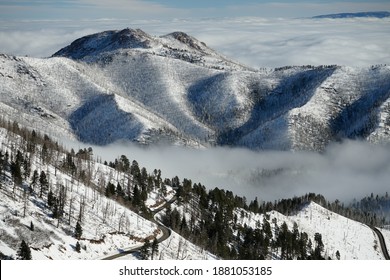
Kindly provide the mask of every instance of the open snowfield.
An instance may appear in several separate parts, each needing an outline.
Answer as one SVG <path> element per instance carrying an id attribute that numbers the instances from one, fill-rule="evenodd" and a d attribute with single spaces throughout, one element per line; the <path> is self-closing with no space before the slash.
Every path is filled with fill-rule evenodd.
<path id="1" fill-rule="evenodd" d="M 315 233 L 321 233 L 324 246 L 324 252 L 326 257 L 330 257 L 336 260 L 336 250 L 340 251 L 340 260 L 379 260 L 383 259 L 379 243 L 375 234 L 368 226 L 344 217 L 328 210 L 313 202 L 294 215 L 288 216 L 283 215 L 275 211 L 270 212 L 270 220 L 271 226 L 273 226 L 272 219 L 276 218 L 279 227 L 285 221 L 291 231 L 295 221 L 300 231 L 307 232 L 309 237 L 313 242 Z M 264 215 L 257 215 L 249 214 L 238 221 L 242 224 L 247 224 L 253 227 L 258 223 L 262 224 Z"/>

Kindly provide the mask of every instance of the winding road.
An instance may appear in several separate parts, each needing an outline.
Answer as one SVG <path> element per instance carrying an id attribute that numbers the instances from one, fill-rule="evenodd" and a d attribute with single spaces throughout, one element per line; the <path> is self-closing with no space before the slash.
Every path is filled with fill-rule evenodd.
<path id="1" fill-rule="evenodd" d="M 389 252 L 388 251 L 386 245 L 385 240 L 381 232 L 376 228 L 372 226 L 369 227 L 375 232 L 379 239 L 380 244 L 382 252 L 386 260 L 390 260 Z"/>
<path id="2" fill-rule="evenodd" d="M 176 199 L 176 197 L 175 197 L 168 201 L 161 207 L 153 211 L 152 210 L 153 217 L 154 218 L 150 220 L 155 223 L 162 232 L 162 236 L 157 239 L 158 243 L 160 243 L 166 240 L 170 237 L 171 233 L 171 230 L 155 219 L 155 215 L 173 203 Z M 370 226 L 369 226 L 374 232 L 378 237 L 381 249 L 385 259 L 390 261 L 390 257 L 389 252 L 387 249 L 386 243 L 384 238 L 381 232 L 376 227 Z M 124 250 L 120 252 L 117 254 L 113 255 L 103 258 L 103 260 L 111 260 L 115 259 L 131 254 L 139 252 L 143 245 L 138 246 L 128 250 Z"/>
<path id="3" fill-rule="evenodd" d="M 155 219 L 155 215 L 170 205 L 175 201 L 176 201 L 176 197 L 175 197 L 170 200 L 166 202 L 163 206 L 153 211 L 152 210 L 153 217 L 154 218 L 150 220 L 155 223 L 162 232 L 162 236 L 157 239 L 157 242 L 160 243 L 166 240 L 170 237 L 171 233 L 171 230 Z M 104 258 L 101 260 L 113 260 L 130 254 L 137 253 L 142 248 L 143 244 L 128 250 L 123 250 L 116 254 Z"/>

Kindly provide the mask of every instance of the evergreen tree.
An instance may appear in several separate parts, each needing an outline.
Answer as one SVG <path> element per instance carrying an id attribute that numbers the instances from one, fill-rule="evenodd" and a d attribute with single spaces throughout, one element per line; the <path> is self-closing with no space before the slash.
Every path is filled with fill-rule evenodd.
<path id="1" fill-rule="evenodd" d="M 254 201 L 251 202 L 249 206 L 249 210 L 255 213 L 258 213 L 259 211 L 259 207 L 258 198 L 256 197 Z"/>
<path id="2" fill-rule="evenodd" d="M 30 223 L 30 230 L 33 231 L 34 231 L 34 225 L 32 221 Z"/>
<path id="3" fill-rule="evenodd" d="M 303 260 L 307 259 L 307 255 L 308 245 L 307 246 L 308 240 L 308 236 L 306 232 L 300 234 L 299 245 L 298 258 L 302 260 Z"/>
<path id="4" fill-rule="evenodd" d="M 133 195 L 132 202 L 133 206 L 137 207 L 141 206 L 142 202 L 142 199 L 141 194 L 137 185 L 136 185 L 133 190 Z"/>
<path id="5" fill-rule="evenodd" d="M 263 221 L 263 223 L 262 228 L 264 232 L 266 237 L 267 237 L 267 239 L 271 240 L 272 238 L 272 233 L 271 226 L 267 219 L 264 216 Z"/>
<path id="6" fill-rule="evenodd" d="M 75 248 L 76 252 L 80 253 L 81 249 L 81 247 L 79 241 L 77 241 Z"/>
<path id="7" fill-rule="evenodd" d="M 115 185 L 110 182 L 109 182 L 106 188 L 105 196 L 106 195 L 108 197 L 114 196 L 116 193 L 116 189 Z"/>
<path id="8" fill-rule="evenodd" d="M 340 260 L 340 256 L 341 258 L 339 250 L 336 251 L 336 256 L 337 260 Z"/>
<path id="9" fill-rule="evenodd" d="M 184 236 L 186 238 L 188 235 L 188 231 L 189 231 L 186 219 L 184 215 L 183 216 L 180 223 L 180 234 Z"/>
<path id="10" fill-rule="evenodd" d="M 322 235 L 319 233 L 315 233 L 315 235 L 314 239 L 316 243 L 315 250 L 314 248 L 313 258 L 319 260 L 323 259 L 322 254 L 322 253 L 324 250 L 324 245 L 322 241 Z"/>
<path id="11" fill-rule="evenodd" d="M 309 256 L 310 254 L 310 259 L 312 254 L 313 254 L 312 243 L 312 242 L 310 238 L 309 237 L 307 244 L 307 249 L 306 251 Z"/>
<path id="12" fill-rule="evenodd" d="M 133 175 L 133 176 L 136 181 L 140 185 L 141 178 L 141 174 L 139 166 L 137 161 L 135 160 L 134 159 L 130 168 L 130 174 Z"/>
<path id="13" fill-rule="evenodd" d="M 28 158 L 26 157 L 23 161 L 22 165 L 23 167 L 23 176 L 24 180 L 26 180 L 30 177 L 31 171 L 31 165 L 30 158 Z"/>
<path id="14" fill-rule="evenodd" d="M 153 261 L 155 255 L 158 254 L 159 249 L 159 245 L 157 239 L 155 238 L 151 246 L 151 257 Z"/>
<path id="15" fill-rule="evenodd" d="M 57 198 L 54 198 L 52 206 L 53 217 L 54 219 L 58 219 L 60 217 L 60 213 L 59 209 L 58 200 Z"/>
<path id="16" fill-rule="evenodd" d="M 55 205 L 56 198 L 54 196 L 53 192 L 50 190 L 47 197 L 47 203 L 49 208 L 52 209 L 53 209 L 54 203 Z"/>
<path id="17" fill-rule="evenodd" d="M 31 189 L 29 189 L 33 192 L 37 191 L 36 190 L 36 187 L 38 183 L 39 177 L 38 171 L 36 170 L 34 170 L 31 180 L 31 184 L 30 185 Z"/>
<path id="18" fill-rule="evenodd" d="M 125 197 L 125 193 L 122 187 L 118 181 L 116 188 L 116 192 L 117 196 L 123 198 Z"/>
<path id="19" fill-rule="evenodd" d="M 31 260 L 32 258 L 31 252 L 30 248 L 24 240 L 22 240 L 20 247 L 17 253 L 18 259 L 23 260 Z"/>
<path id="20" fill-rule="evenodd" d="M 41 171 L 39 179 L 40 187 L 41 187 L 40 192 L 39 198 L 40 196 L 41 198 L 43 194 L 48 188 L 49 184 L 47 179 L 46 174 L 44 171 Z"/>
<path id="21" fill-rule="evenodd" d="M 66 155 L 66 159 L 64 163 L 64 168 L 72 175 L 74 175 L 75 174 L 77 169 L 73 159 L 73 157 L 72 153 L 67 153 Z M 74 150 L 73 153 L 74 155 Z"/>
<path id="22" fill-rule="evenodd" d="M 46 144 L 47 143 L 44 143 L 41 150 L 41 159 L 43 164 L 46 164 L 48 160 L 49 155 L 48 148 Z"/>
<path id="23" fill-rule="evenodd" d="M 83 230 L 82 229 L 81 225 L 79 221 L 78 220 L 75 227 L 75 231 L 74 234 L 75 238 L 79 240 L 81 238 Z"/>
<path id="24" fill-rule="evenodd" d="M 22 184 L 22 175 L 20 162 L 18 160 L 11 162 L 11 172 L 14 183 L 19 186 Z"/>
<path id="25" fill-rule="evenodd" d="M 126 156 L 125 155 L 121 155 L 121 156 L 118 162 L 117 169 L 120 171 L 124 172 L 128 172 L 130 168 L 130 162 Z"/>
<path id="26" fill-rule="evenodd" d="M 149 240 L 147 239 L 146 239 L 143 246 L 141 247 L 140 252 L 140 257 L 142 260 L 146 260 L 148 259 L 150 255 L 151 245 Z"/>

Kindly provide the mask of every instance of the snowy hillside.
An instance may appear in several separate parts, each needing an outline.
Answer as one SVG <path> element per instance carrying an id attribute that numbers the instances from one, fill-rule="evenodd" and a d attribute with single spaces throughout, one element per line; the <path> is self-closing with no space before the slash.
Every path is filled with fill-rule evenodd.
<path id="1" fill-rule="evenodd" d="M 313 202 L 293 216 L 289 216 L 284 218 L 280 217 L 282 220 L 286 219 L 289 223 L 294 222 L 298 224 L 300 229 L 312 236 L 317 232 L 322 234 L 324 245 L 325 243 L 325 254 L 329 256 L 333 259 L 336 259 L 336 255 L 337 249 L 340 253 L 341 259 L 349 260 L 354 259 L 366 260 L 371 259 L 383 259 L 383 254 L 382 254 L 375 234 L 368 226 L 358 222 L 356 222 L 334 213 Z"/>
<path id="2" fill-rule="evenodd" d="M 293 228 L 295 222 L 298 226 L 299 230 L 308 233 L 308 236 L 314 241 L 315 233 L 321 233 L 324 245 L 324 249 L 326 258 L 336 259 L 336 252 L 339 251 L 340 255 L 340 259 L 345 260 L 359 259 L 360 260 L 369 260 L 384 259 L 375 234 L 368 226 L 346 218 L 328 210 L 313 202 L 297 213 L 291 216 L 286 216 L 274 211 L 269 213 L 270 221 L 275 219 L 280 228 L 282 223 L 286 222 L 289 228 Z M 254 227 L 258 224 L 263 224 L 264 215 L 254 215 L 250 213 L 246 213 L 245 217 L 239 220 L 241 224 L 245 223 L 250 226 Z"/>
<path id="3" fill-rule="evenodd" d="M 65 137 L 99 145 L 109 144 L 119 140 L 128 140 L 146 144 L 159 142 L 191 146 L 227 145 L 263 149 L 323 150 L 329 142 L 346 138 L 357 138 L 375 142 L 389 142 L 388 100 L 390 93 L 390 66 L 374 66 L 370 68 L 352 68 L 345 66 L 307 66 L 257 70 L 251 69 L 220 55 L 192 36 L 178 31 L 161 37 L 154 37 L 140 30 L 126 29 L 120 31 L 108 31 L 83 37 L 57 52 L 53 57 L 43 59 L 0 55 L 0 111 L 3 117 L 20 123 L 31 128 L 45 131 L 54 137 Z"/>
<path id="4" fill-rule="evenodd" d="M 240 208 L 235 208 L 233 212 L 235 218 L 230 222 L 232 229 L 233 240 L 242 240 L 234 242 L 243 242 L 244 246 L 249 250 L 253 247 L 258 246 L 256 241 L 251 241 L 255 243 L 247 243 L 250 237 L 254 239 L 259 238 L 271 237 L 270 242 L 263 239 L 261 246 L 266 243 L 269 247 L 266 259 L 286 259 L 286 256 L 282 257 L 283 253 L 283 249 L 278 245 L 284 232 L 284 224 L 286 232 L 290 232 L 294 238 L 301 238 L 298 244 L 305 244 L 301 252 L 297 252 L 298 256 L 294 257 L 294 253 L 291 253 L 292 258 L 299 258 L 302 252 L 308 253 L 315 250 L 316 242 L 316 236 L 320 235 L 323 245 L 322 251 L 324 259 L 329 259 L 351 260 L 355 259 L 362 260 L 380 260 L 385 258 L 382 252 L 378 237 L 372 229 L 367 225 L 350 219 L 335 213 L 325 208 L 314 202 L 310 202 L 292 215 L 284 215 L 277 211 L 273 210 L 263 214 L 259 214 Z M 196 214 L 197 208 L 191 207 L 192 203 L 181 205 L 175 204 L 175 208 L 186 220 L 191 221 L 200 214 Z M 389 241 L 390 231 L 385 229 L 381 229 L 387 245 Z M 271 231 L 267 234 L 267 223 Z M 204 223 L 201 219 L 198 223 Z M 238 253 L 245 254 L 240 250 Z"/>
<path id="5" fill-rule="evenodd" d="M 29 153 L 24 154 L 31 165 L 30 169 L 23 166 L 23 173 L 36 171 L 45 173 L 49 190 L 39 191 L 41 183 L 33 183 L 33 179 L 27 178 L 19 186 L 14 183 L 15 175 L 11 164 L 10 171 L 4 156 L 8 155 L 13 156 L 15 146 L 21 148 L 20 143 L 24 143 L 21 138 L 1 127 L 0 132 L 1 167 L 0 177 L 0 248 L 1 258 L 9 258 L 16 259 L 21 240 L 25 241 L 31 249 L 32 259 L 39 260 L 53 259 L 57 260 L 72 259 L 103 259 L 134 248 L 140 248 L 146 239 L 162 238 L 164 234 L 156 222 L 144 218 L 128 208 L 124 204 L 102 195 L 101 188 L 106 184 L 124 184 L 125 175 L 105 165 L 89 160 L 79 160 L 77 169 L 84 168 L 90 171 L 91 181 L 82 182 L 59 167 L 63 162 L 64 154 L 57 154 L 55 165 L 44 162 L 41 157 L 41 152 Z M 154 258 L 165 259 L 175 259 L 179 257 L 189 259 L 206 259 L 215 257 L 181 237 L 176 235 L 172 235 L 160 244 L 160 253 Z M 158 192 L 150 192 L 147 204 L 153 211 L 164 205 L 160 202 L 173 198 L 174 192 L 169 186 L 166 198 Z M 78 221 L 82 228 L 81 238 L 75 238 L 75 228 Z M 54 208 L 50 203 L 51 195 L 56 202 Z M 59 217 L 55 216 L 58 210 L 53 209 L 62 209 Z M 62 198 L 65 203 L 59 207 Z M 76 249 L 78 242 L 81 249 Z"/>
<path id="6" fill-rule="evenodd" d="M 14 259 L 20 257 L 19 249 L 22 241 L 27 243 L 33 259 L 219 259 L 324 259 L 360 259 L 371 260 L 384 258 L 377 236 L 367 225 L 349 219 L 324 208 L 311 200 L 301 201 L 294 205 L 293 200 L 281 206 L 289 205 L 288 212 L 293 214 L 284 215 L 276 210 L 279 206 L 270 202 L 260 205 L 251 201 L 248 207 L 246 199 L 217 188 L 208 191 L 200 184 L 193 184 L 189 179 L 163 178 L 160 169 L 150 173 L 144 168 L 140 168 L 135 160 L 131 163 L 124 154 L 112 162 L 103 164 L 92 157 L 93 149 L 81 149 L 77 152 L 67 151 L 47 136 L 21 128 L 18 124 L 1 121 L 0 140 L 0 259 Z M 159 244 L 151 254 L 148 241 Z M 309 194 L 305 198 L 324 200 L 319 196 Z M 389 230 L 382 229 L 385 240 L 389 240 Z M 365 212 L 365 217 L 369 218 L 369 213 Z"/>

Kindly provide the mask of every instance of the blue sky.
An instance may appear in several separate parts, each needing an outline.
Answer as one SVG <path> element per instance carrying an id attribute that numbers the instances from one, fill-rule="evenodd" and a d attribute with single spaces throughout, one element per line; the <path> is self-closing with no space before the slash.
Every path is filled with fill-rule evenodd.
<path id="1" fill-rule="evenodd" d="M 51 20 L 68 19 L 73 20 L 106 18 L 149 19 L 186 18 L 249 16 L 270 17 L 304 17 L 327 13 L 369 11 L 390 10 L 390 0 L 384 0 L 312 0 L 280 0 L 276 1 L 264 0 L 199 0 L 195 1 L 175 0 L 32 0 L 28 1 L 22 0 L 0 0 L 0 20 Z"/>

